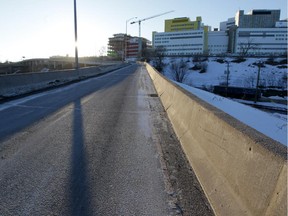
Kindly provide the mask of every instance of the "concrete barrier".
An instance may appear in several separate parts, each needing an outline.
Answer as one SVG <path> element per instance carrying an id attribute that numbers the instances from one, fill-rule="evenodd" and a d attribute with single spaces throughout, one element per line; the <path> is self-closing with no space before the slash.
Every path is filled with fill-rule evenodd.
<path id="1" fill-rule="evenodd" d="M 146 63 L 146 67 L 176 133 L 184 151 L 206 195 L 209 200 L 216 215 L 262 215 L 287 215 L 287 147 L 273 140 L 225 113 L 198 98 L 175 84 L 160 74 L 152 67 Z"/>
<path id="2" fill-rule="evenodd" d="M 75 69 L 69 70 L 54 71 L 50 72 L 32 73 L 23 74 L 3 75 L 0 76 L 0 98 L 3 98 L 20 95 L 42 89 L 48 88 L 53 86 L 62 85 L 66 83 L 83 79 L 91 77 L 117 69 L 125 66 L 129 64 L 124 63 L 120 64 L 109 65 L 94 67 L 80 68 L 77 72 Z"/>

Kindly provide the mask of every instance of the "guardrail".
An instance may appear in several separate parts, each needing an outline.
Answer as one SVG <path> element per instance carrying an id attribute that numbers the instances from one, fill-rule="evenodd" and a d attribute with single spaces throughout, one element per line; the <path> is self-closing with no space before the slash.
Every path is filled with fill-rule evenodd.
<path id="1" fill-rule="evenodd" d="M 287 147 L 277 142 L 244 124 L 220 110 L 203 101 L 170 81 L 148 64 L 145 65 L 176 133 L 184 151 L 216 215 L 283 215 L 287 216 Z"/>
<path id="2" fill-rule="evenodd" d="M 106 65 L 99 66 L 93 67 L 81 68 L 77 70 L 73 69 L 69 70 L 64 70 L 48 72 L 42 72 L 22 74 L 4 75 L 0 75 L 0 99 L 19 95 L 24 94 L 38 90 L 48 88 L 83 79 L 91 77 L 117 69 L 129 65 L 126 63 L 120 63 L 122 64 Z"/>

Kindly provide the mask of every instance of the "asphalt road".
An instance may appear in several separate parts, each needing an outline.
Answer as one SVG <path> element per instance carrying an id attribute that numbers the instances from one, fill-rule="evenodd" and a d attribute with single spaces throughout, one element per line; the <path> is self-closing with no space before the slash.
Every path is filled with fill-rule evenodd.
<path id="1" fill-rule="evenodd" d="M 0 216 L 30 215 L 79 215 L 83 216 L 98 215 L 212 215 L 211 209 L 191 169 L 187 164 L 181 149 L 145 68 L 135 64 L 105 75 L 80 82 L 71 85 L 0 104 Z"/>

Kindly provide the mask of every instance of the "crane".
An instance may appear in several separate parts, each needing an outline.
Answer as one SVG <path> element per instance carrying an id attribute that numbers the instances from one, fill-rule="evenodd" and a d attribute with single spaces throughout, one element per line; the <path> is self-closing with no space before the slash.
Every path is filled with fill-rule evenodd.
<path id="1" fill-rule="evenodd" d="M 130 24 L 133 24 L 138 23 L 139 25 L 139 40 L 138 38 L 139 42 L 139 55 L 141 59 L 142 55 L 142 46 L 141 31 L 141 22 L 154 18 L 160 16 L 173 12 L 175 11 L 173 10 L 171 11 L 170 11 L 163 13 L 152 16 L 142 19 L 140 19 L 136 21 L 131 22 Z"/>

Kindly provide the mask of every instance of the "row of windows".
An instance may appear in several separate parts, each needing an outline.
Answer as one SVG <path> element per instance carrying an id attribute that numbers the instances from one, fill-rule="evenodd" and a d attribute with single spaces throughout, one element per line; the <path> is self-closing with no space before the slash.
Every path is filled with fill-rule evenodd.
<path id="1" fill-rule="evenodd" d="M 257 49 L 251 50 L 251 53 L 265 52 L 266 50 L 266 52 L 269 51 L 269 53 L 272 51 L 284 52 L 288 49 L 282 48 L 261 48 Z M 239 51 L 241 51 L 241 49 L 239 48 L 236 49 Z M 250 54 L 250 51 L 249 52 Z"/>
<path id="2" fill-rule="evenodd" d="M 197 51 L 204 50 L 201 48 L 191 48 L 189 49 L 166 49 L 167 52 L 172 51 L 186 51 L 184 50 L 189 51 L 187 50 L 192 51 L 194 51 L 192 50 Z"/>
<path id="3" fill-rule="evenodd" d="M 171 25 L 171 27 L 175 27 L 186 26 L 194 26 L 194 24 L 190 23 L 186 24 L 188 23 L 184 24 L 181 24 Z"/>
<path id="4" fill-rule="evenodd" d="M 283 33 L 283 31 L 239 31 L 239 35 L 241 33 L 251 34 L 249 33 L 253 34 L 266 33 L 284 34 Z"/>
<path id="5" fill-rule="evenodd" d="M 198 38 L 202 38 L 202 36 L 184 36 L 180 37 L 173 37 L 169 38 L 173 40 L 174 39 L 189 39 Z"/>
<path id="6" fill-rule="evenodd" d="M 287 43 L 250 43 L 250 45 L 257 46 L 287 46 Z M 247 45 L 246 46 L 248 45 L 246 40 L 246 42 L 241 42 L 240 40 L 237 45 L 245 45 L 243 46 Z"/>
<path id="7" fill-rule="evenodd" d="M 200 38 L 204 38 L 201 36 L 187 36 L 185 37 L 178 37 L 164 38 L 155 39 L 154 42 L 157 43 L 162 43 L 160 42 L 165 43 L 169 43 L 169 38 L 170 40 L 181 39 L 187 39 Z"/>
<path id="8" fill-rule="evenodd" d="M 283 40 L 287 40 L 287 38 L 277 38 L 274 40 L 281 40 L 279 41 Z"/>
<path id="9" fill-rule="evenodd" d="M 158 41 L 154 43 L 157 43 L 161 44 L 162 43 L 163 44 L 171 42 L 169 41 Z"/>
<path id="10" fill-rule="evenodd" d="M 216 53 L 223 52 L 227 52 L 227 49 L 209 49 L 209 52 L 212 53 L 218 52 Z"/>
<path id="11" fill-rule="evenodd" d="M 185 52 L 187 53 L 181 52 L 183 53 L 168 53 L 165 55 L 171 56 L 175 56 L 180 55 L 178 56 L 189 55 L 198 54 L 202 54 L 202 52 Z"/>
<path id="12" fill-rule="evenodd" d="M 228 45 L 208 45 L 208 47 L 228 47 Z"/>
<path id="13" fill-rule="evenodd" d="M 239 37 L 252 37 L 250 38 L 255 37 L 276 37 L 272 34 L 263 34 L 259 35 L 261 34 L 257 35 L 243 34 L 239 34 Z"/>
<path id="14" fill-rule="evenodd" d="M 165 36 L 167 37 L 172 36 L 176 36 L 191 35 L 203 35 L 203 31 L 196 31 L 198 32 L 193 32 L 177 33 L 173 33 L 165 34 L 165 33 L 163 34 L 159 33 L 161 34 L 156 34 L 155 37 L 155 39 L 165 37 Z"/>
<path id="15" fill-rule="evenodd" d="M 193 28 L 172 28 L 171 31 L 177 32 L 184 31 L 188 31 L 192 29 Z"/>
<path id="16" fill-rule="evenodd" d="M 179 44 L 177 45 L 167 45 L 164 47 L 190 47 L 201 46 L 202 48 L 203 44 Z M 157 47 L 160 46 L 155 44 L 156 48 Z"/>

